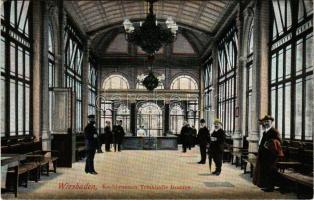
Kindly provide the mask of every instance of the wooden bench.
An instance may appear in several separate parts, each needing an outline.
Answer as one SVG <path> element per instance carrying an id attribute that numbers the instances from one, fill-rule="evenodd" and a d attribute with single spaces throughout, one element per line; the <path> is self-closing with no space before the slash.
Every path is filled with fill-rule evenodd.
<path id="1" fill-rule="evenodd" d="M 8 169 L 7 178 L 7 183 L 8 187 L 13 187 L 22 186 L 27 187 L 28 180 L 38 182 L 40 179 L 40 175 L 45 173 L 45 175 L 49 175 L 49 163 L 52 162 L 54 166 L 54 172 L 56 172 L 56 169 L 58 157 L 52 156 L 47 155 L 48 152 L 57 152 L 55 151 L 42 151 L 41 148 L 42 145 L 41 142 L 36 142 L 26 139 L 28 140 L 15 140 L 16 143 L 12 143 L 11 141 L 7 142 L 4 146 L 1 147 L 1 154 L 4 155 L 6 154 L 11 155 L 25 155 L 24 159 L 20 160 L 18 166 L 17 170 L 10 168 Z"/>
<path id="2" fill-rule="evenodd" d="M 277 166 L 279 170 L 278 174 L 286 183 L 282 185 L 287 188 L 291 187 L 297 193 L 298 197 L 303 198 L 312 198 L 313 196 L 313 142 L 295 141 L 283 141 L 283 149 L 285 156 L 284 160 L 277 162 Z"/>
<path id="3" fill-rule="evenodd" d="M 313 174 L 309 175 L 306 175 L 295 171 L 291 169 L 286 169 L 285 172 L 278 172 L 279 175 L 286 180 L 290 181 L 290 186 L 291 184 L 295 193 L 296 191 L 298 198 L 305 198 L 303 199 L 312 198 L 313 196 Z M 287 182 L 285 182 L 285 187 L 287 187 Z"/>
<path id="4" fill-rule="evenodd" d="M 249 152 L 248 155 L 248 157 L 243 159 L 243 164 L 244 174 L 248 173 L 247 172 L 247 164 L 251 165 L 250 166 L 250 177 L 253 177 L 254 171 L 255 167 L 256 169 L 256 165 L 257 157 L 255 151 L 253 154 L 253 152 Z"/>
<path id="5" fill-rule="evenodd" d="M 85 138 L 84 134 L 80 133 L 82 134 L 77 134 L 76 139 L 76 152 L 75 150 L 76 154 L 76 161 L 78 161 L 82 159 L 86 156 L 86 149 L 85 142 Z"/>

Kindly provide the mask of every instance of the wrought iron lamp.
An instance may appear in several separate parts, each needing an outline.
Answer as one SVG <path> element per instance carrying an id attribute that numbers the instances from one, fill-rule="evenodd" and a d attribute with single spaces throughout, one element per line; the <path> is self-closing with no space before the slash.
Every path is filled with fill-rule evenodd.
<path id="1" fill-rule="evenodd" d="M 136 45 L 141 47 L 143 51 L 150 55 L 154 55 L 162 46 L 172 43 L 175 41 L 178 28 L 177 24 L 174 21 L 170 16 L 165 23 L 161 23 L 157 21 L 156 16 L 153 12 L 153 3 L 158 0 L 147 0 L 149 3 L 149 12 L 144 22 L 140 22 L 138 27 L 134 27 L 133 23 L 129 19 L 125 19 L 123 23 L 126 35 L 126 40 Z"/>

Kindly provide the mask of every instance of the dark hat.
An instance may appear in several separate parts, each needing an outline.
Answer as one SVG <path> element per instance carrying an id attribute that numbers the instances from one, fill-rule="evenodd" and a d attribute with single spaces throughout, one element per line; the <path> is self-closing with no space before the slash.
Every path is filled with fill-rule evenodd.
<path id="1" fill-rule="evenodd" d="M 95 118 L 95 115 L 91 114 L 92 115 L 88 115 L 88 118 Z"/>
<path id="2" fill-rule="evenodd" d="M 200 123 L 205 123 L 205 121 L 206 120 L 202 119 L 201 118 Z"/>
<path id="3" fill-rule="evenodd" d="M 274 121 L 274 118 L 273 117 L 269 115 L 266 115 L 261 119 L 258 121 L 264 121 L 269 120 Z"/>

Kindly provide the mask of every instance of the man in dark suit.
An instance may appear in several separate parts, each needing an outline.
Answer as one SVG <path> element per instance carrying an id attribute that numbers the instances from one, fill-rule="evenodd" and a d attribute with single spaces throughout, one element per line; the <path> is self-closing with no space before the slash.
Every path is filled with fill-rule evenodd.
<path id="1" fill-rule="evenodd" d="M 201 160 L 197 163 L 200 164 L 205 164 L 206 162 L 206 150 L 211 141 L 210 135 L 204 119 L 201 119 L 200 122 L 201 129 L 200 127 L 197 137 L 197 140 L 200 147 Z"/>
<path id="2" fill-rule="evenodd" d="M 276 163 L 278 159 L 284 156 L 281 146 L 281 141 L 278 130 L 272 127 L 273 120 L 275 119 L 267 114 L 263 119 L 259 120 L 262 125 L 264 131 L 262 136 L 259 142 L 258 153 L 256 165 L 254 172 L 253 183 L 259 187 L 266 192 L 273 192 L 275 184 L 280 184 L 280 181 L 278 180 L 277 169 Z M 280 186 L 282 185 L 277 185 Z"/>
<path id="3" fill-rule="evenodd" d="M 184 121 L 183 124 L 183 126 L 180 133 L 181 137 L 182 145 L 182 152 L 185 153 L 188 146 L 190 149 L 189 144 L 189 136 L 191 132 L 191 127 L 190 129 L 189 125 L 187 121 Z"/>
<path id="4" fill-rule="evenodd" d="M 118 120 L 117 125 L 113 127 L 114 144 L 114 149 L 115 153 L 118 145 L 118 150 L 120 153 L 121 149 L 121 146 L 123 139 L 125 135 L 125 133 L 123 127 L 121 126 L 122 124 L 122 120 Z"/>
<path id="5" fill-rule="evenodd" d="M 86 146 L 87 147 L 86 154 L 87 154 L 86 159 L 85 171 L 86 173 L 97 174 L 97 173 L 94 168 L 94 158 L 96 150 L 98 147 L 98 137 L 97 130 L 95 126 L 95 115 L 90 115 L 88 116 L 89 122 L 85 128 L 84 130 Z"/>
<path id="6" fill-rule="evenodd" d="M 104 134 L 105 148 L 106 152 L 110 152 L 110 145 L 112 141 L 112 130 L 111 132 L 110 122 L 108 121 L 106 121 L 106 125 L 104 129 Z"/>
<path id="7" fill-rule="evenodd" d="M 214 128 L 215 128 L 211 136 L 210 152 L 215 163 L 216 169 L 212 174 L 219 175 L 220 175 L 221 171 L 223 156 L 224 148 L 225 136 L 225 132 L 222 128 L 222 124 L 220 120 L 218 119 L 217 118 L 214 122 Z"/>

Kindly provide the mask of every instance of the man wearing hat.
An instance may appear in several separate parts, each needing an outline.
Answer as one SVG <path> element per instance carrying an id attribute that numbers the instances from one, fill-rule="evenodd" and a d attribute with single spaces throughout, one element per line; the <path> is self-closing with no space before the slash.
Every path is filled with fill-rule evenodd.
<path id="1" fill-rule="evenodd" d="M 120 153 L 121 149 L 121 146 L 123 139 L 125 135 L 124 128 L 123 130 L 122 124 L 122 120 L 118 120 L 117 123 L 118 124 L 114 126 L 113 129 L 114 143 L 114 149 L 115 153 L 118 145 L 118 150 Z"/>
<path id="2" fill-rule="evenodd" d="M 218 176 L 220 175 L 221 171 L 223 156 L 224 148 L 225 136 L 225 132 L 222 128 L 222 123 L 219 119 L 215 119 L 214 122 L 214 130 L 212 134 L 211 135 L 211 139 L 210 152 L 214 161 L 216 168 L 214 172 L 211 173 L 214 174 Z"/>
<path id="3" fill-rule="evenodd" d="M 200 147 L 201 160 L 197 163 L 200 164 L 205 164 L 206 162 L 206 149 L 208 145 L 211 141 L 210 135 L 204 119 L 201 119 L 200 122 L 200 128 L 197 136 L 197 140 Z"/>
<path id="4" fill-rule="evenodd" d="M 257 158 L 256 167 L 253 179 L 253 183 L 259 187 L 266 192 L 272 192 L 277 181 L 276 176 L 277 172 L 276 163 L 279 157 L 283 157 L 283 153 L 281 147 L 281 141 L 279 133 L 276 129 L 272 127 L 272 125 L 274 118 L 268 115 L 258 121 L 262 122 L 262 126 L 264 130 L 263 135 L 259 141 L 258 154 Z"/>
<path id="5" fill-rule="evenodd" d="M 95 124 L 95 115 L 88 115 L 88 118 L 89 122 L 85 128 L 84 130 L 86 146 L 87 148 L 86 156 L 86 160 L 85 171 L 86 173 L 97 174 L 97 173 L 94 168 L 94 158 L 96 150 L 98 147 L 98 136 L 96 127 L 94 126 Z"/>

